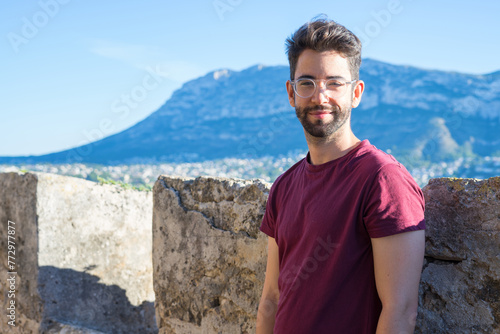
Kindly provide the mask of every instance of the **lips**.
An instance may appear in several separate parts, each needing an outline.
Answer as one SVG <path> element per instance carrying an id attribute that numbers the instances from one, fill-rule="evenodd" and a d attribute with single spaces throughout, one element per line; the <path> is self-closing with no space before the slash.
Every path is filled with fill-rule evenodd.
<path id="1" fill-rule="evenodd" d="M 316 116 L 323 115 L 327 115 L 331 114 L 331 111 L 328 111 L 323 110 L 319 111 L 312 111 L 308 113 L 311 115 Z"/>
<path id="2" fill-rule="evenodd" d="M 330 115 L 332 114 L 328 112 L 313 112 L 308 114 L 314 118 L 321 119 L 327 118 Z"/>
<path id="3" fill-rule="evenodd" d="M 323 108 L 319 107 L 321 108 L 309 108 L 309 110 L 307 110 L 307 113 L 314 118 L 319 119 L 323 119 L 330 116 L 333 111 L 333 110 L 325 108 Z"/>
<path id="4" fill-rule="evenodd" d="M 337 108 L 325 106 L 323 105 L 313 105 L 315 106 L 310 106 L 303 109 L 303 110 L 305 113 L 314 114 L 329 114 L 335 111 L 336 111 Z"/>

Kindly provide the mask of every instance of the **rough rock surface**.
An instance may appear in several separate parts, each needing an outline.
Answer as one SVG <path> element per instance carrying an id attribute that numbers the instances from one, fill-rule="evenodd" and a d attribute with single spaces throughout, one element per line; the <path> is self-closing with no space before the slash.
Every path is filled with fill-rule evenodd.
<path id="1" fill-rule="evenodd" d="M 500 333 L 500 176 L 485 180 L 463 179 L 432 179 L 427 186 L 423 189 L 426 201 L 426 258 L 420 288 L 420 301 L 419 317 L 417 321 L 417 333 L 455 333 Z"/>
<path id="2" fill-rule="evenodd" d="M 154 315 L 154 294 L 152 280 L 152 193 L 124 189 L 118 186 L 100 184 L 80 179 L 43 173 L 23 174 L 7 173 L 0 175 L 0 214 L 2 233 L 6 228 L 7 220 L 15 221 L 20 230 L 17 239 L 19 243 L 19 274 L 21 281 L 17 286 L 21 290 L 18 298 L 20 322 L 23 316 L 33 321 L 33 333 L 40 326 L 40 332 L 55 333 L 58 328 L 87 328 L 90 332 L 123 333 L 157 333 Z M 2 260 L 6 257 L 4 244 L 7 238 L 2 238 Z M 3 294 L 2 304 L 7 300 Z M 21 333 L 30 333 L 22 329 Z"/>
<path id="3" fill-rule="evenodd" d="M 37 220 L 36 203 L 37 177 L 31 174 L 6 173 L 8 174 L 0 174 L 0 292 L 0 333 L 38 333 L 38 328 L 42 318 L 41 302 L 37 290 L 38 269 L 37 262 L 37 253 L 38 245 L 36 232 Z M 14 270 L 8 270 L 8 230 L 9 220 L 16 224 L 9 224 L 14 227 L 15 234 L 13 234 L 15 244 L 10 243 L 15 254 L 10 253 L 14 258 L 9 259 L 16 264 Z M 15 302 L 15 328 L 8 325 L 7 309 L 11 300 Z M 9 297 L 9 286 L 7 277 L 15 276 L 15 296 Z M 16 271 L 17 275 L 7 275 L 12 271 Z"/>
<path id="4" fill-rule="evenodd" d="M 213 178 L 184 179 L 161 176 L 155 184 L 154 194 L 123 189 L 116 186 L 102 185 L 78 179 L 41 173 L 0 173 L 0 279 L 0 307 L 6 311 L 9 302 L 7 278 L 8 220 L 15 222 L 16 302 L 16 328 L 8 326 L 5 312 L 0 323 L 0 333 L 157 333 L 152 300 L 156 294 L 156 318 L 160 333 L 255 333 L 255 316 L 265 274 L 266 238 L 259 230 L 270 185 L 258 182 Z M 421 280 L 416 333 L 500 333 L 500 176 L 481 181 L 469 179 L 432 179 L 424 189 L 426 201 L 426 257 Z"/>
<path id="5" fill-rule="evenodd" d="M 160 333 L 254 333 L 258 303 L 265 274 L 267 237 L 258 231 L 264 211 L 269 186 L 257 181 L 245 181 L 202 177 L 195 179 L 182 179 L 160 176 L 154 187 L 153 232 L 153 251 L 154 287 L 156 298 L 156 315 Z"/>

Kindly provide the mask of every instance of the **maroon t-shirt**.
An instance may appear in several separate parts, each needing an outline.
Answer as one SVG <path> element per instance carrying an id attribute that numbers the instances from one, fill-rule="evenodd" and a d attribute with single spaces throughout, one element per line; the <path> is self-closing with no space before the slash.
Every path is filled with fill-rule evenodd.
<path id="1" fill-rule="evenodd" d="M 260 230 L 275 239 L 279 248 L 279 266 L 280 272 L 278 281 L 280 294 L 274 334 L 312 333 L 317 334 L 360 334 L 375 333 L 381 310 L 381 303 L 376 290 L 371 239 L 405 232 L 425 229 L 424 214 L 424 198 L 421 190 L 406 169 L 391 156 L 379 150 L 365 140 L 343 157 L 320 165 L 311 165 L 308 161 L 309 156 L 298 162 L 276 180 L 271 188 L 262 224 Z"/>

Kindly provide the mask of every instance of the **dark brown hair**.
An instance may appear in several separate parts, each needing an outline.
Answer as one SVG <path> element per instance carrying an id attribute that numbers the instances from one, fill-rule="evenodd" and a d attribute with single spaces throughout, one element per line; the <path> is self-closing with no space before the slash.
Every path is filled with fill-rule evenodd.
<path id="1" fill-rule="evenodd" d="M 335 51 L 347 58 L 352 79 L 356 80 L 359 79 L 359 70 L 361 63 L 361 41 L 349 30 L 343 26 L 323 16 L 322 16 L 305 24 L 286 40 L 286 51 L 290 66 L 290 79 L 294 79 L 295 72 L 298 59 L 302 52 L 307 49 L 311 49 L 318 52 L 329 51 Z"/>

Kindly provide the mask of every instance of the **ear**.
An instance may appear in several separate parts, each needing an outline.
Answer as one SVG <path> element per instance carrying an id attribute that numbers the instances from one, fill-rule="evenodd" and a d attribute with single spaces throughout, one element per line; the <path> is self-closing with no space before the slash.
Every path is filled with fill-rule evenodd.
<path id="1" fill-rule="evenodd" d="M 290 105 L 294 108 L 295 108 L 295 95 L 292 84 L 291 84 L 290 80 L 287 80 L 286 85 L 286 87 L 288 95 Z"/>
<path id="2" fill-rule="evenodd" d="M 362 80 L 358 80 L 355 85 L 353 95 L 352 108 L 355 108 L 360 104 L 363 92 L 364 92 L 364 88 L 365 86 L 363 81 Z"/>

